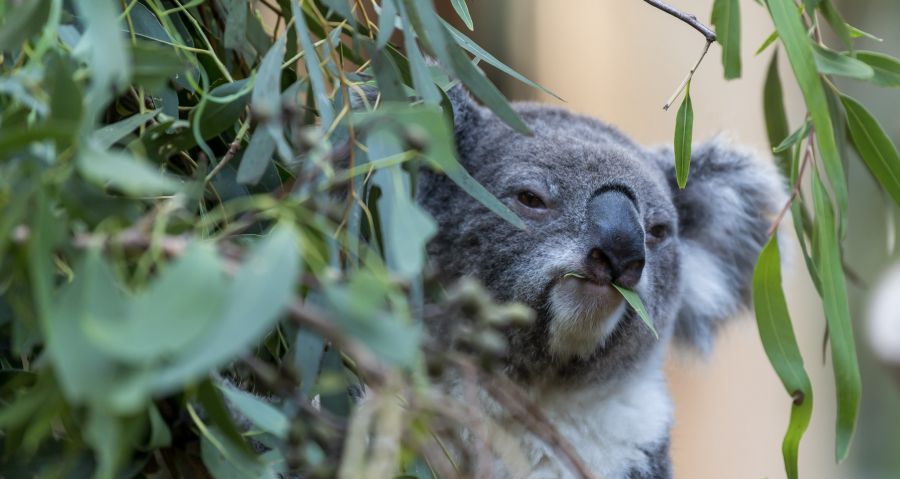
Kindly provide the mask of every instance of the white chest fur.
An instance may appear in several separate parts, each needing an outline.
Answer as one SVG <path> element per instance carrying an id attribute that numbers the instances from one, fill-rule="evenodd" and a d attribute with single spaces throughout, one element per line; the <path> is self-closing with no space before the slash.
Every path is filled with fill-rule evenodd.
<path id="1" fill-rule="evenodd" d="M 631 471 L 647 469 L 649 463 L 646 450 L 667 437 L 671 419 L 671 403 L 661 371 L 657 366 L 649 368 L 614 385 L 595 386 L 576 390 L 559 390 L 534 396 L 536 403 L 583 460 L 589 469 L 603 479 L 624 479 Z M 506 470 L 505 477 L 520 479 L 569 479 L 574 477 L 564 460 L 540 440 L 530 434 L 520 425 L 500 420 L 509 438 L 517 438 L 520 453 L 514 454 L 526 464 L 517 464 L 512 467 L 498 466 L 495 471 Z"/>

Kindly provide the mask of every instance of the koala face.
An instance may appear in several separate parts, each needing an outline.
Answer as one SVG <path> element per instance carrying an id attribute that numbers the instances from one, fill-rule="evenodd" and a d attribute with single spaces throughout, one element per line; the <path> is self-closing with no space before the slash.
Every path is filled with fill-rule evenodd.
<path id="1" fill-rule="evenodd" d="M 525 302 L 539 314 L 533 327 L 509 331 L 508 372 L 524 381 L 591 381 L 625 375 L 646 358 L 657 357 L 672 336 L 705 351 L 718 324 L 748 303 L 751 270 L 772 219 L 785 195 L 774 169 L 718 141 L 695 148 L 689 187 L 680 191 L 675 183 L 671 151 L 645 149 L 602 122 L 546 106 L 522 104 L 515 108 L 533 131 L 533 136 L 518 135 L 458 88 L 451 91 L 460 160 L 471 174 L 524 221 L 526 227 L 521 230 L 494 215 L 439 174 L 427 174 L 419 191 L 419 200 L 439 222 L 439 235 L 429 244 L 429 253 L 447 279 L 467 275 L 480 279 L 499 300 Z M 611 283 L 638 291 L 661 338 L 657 340 Z"/>

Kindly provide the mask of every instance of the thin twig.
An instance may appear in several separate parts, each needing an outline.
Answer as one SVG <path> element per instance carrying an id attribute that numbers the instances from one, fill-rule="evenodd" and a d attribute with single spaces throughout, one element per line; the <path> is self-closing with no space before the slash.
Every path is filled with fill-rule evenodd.
<path id="1" fill-rule="evenodd" d="M 807 165 L 810 161 L 812 156 L 812 142 L 813 140 L 811 132 L 810 142 L 808 145 L 795 182 L 792 188 L 791 194 L 775 220 L 770 227 L 767 233 L 767 237 L 771 237 L 775 232 L 800 191 L 800 187 Z"/>
<path id="2" fill-rule="evenodd" d="M 706 40 L 704 48 L 699 58 L 673 94 L 662 108 L 667 111 L 677 98 L 684 90 L 705 56 L 711 44 L 716 41 L 716 33 L 706 25 L 699 21 L 695 15 L 684 13 L 660 0 L 643 0 L 652 6 L 677 18 L 695 29 L 703 35 Z"/>
<path id="3" fill-rule="evenodd" d="M 707 41 L 702 52 L 700 57 L 690 70 L 676 90 L 667 101 L 663 107 L 663 109 L 667 111 L 678 97 L 685 89 L 691 80 L 694 74 L 707 53 L 712 42 L 711 41 Z"/>
<path id="4" fill-rule="evenodd" d="M 708 44 L 716 41 L 716 35 L 714 31 L 704 24 L 699 21 L 695 15 L 684 13 L 669 5 L 664 2 L 657 0 L 643 0 L 648 4 L 673 16 L 686 23 L 701 33 L 706 39 Z"/>

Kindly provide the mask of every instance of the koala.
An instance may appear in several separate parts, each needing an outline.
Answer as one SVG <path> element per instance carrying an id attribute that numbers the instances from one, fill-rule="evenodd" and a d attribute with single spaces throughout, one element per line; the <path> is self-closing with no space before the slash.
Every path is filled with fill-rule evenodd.
<path id="1" fill-rule="evenodd" d="M 689 181 L 682 191 L 676 183 L 671 147 L 644 148 L 604 122 L 554 107 L 528 103 L 513 103 L 513 107 L 533 131 L 533 136 L 519 135 L 457 85 L 449 90 L 459 159 L 468 172 L 525 222 L 522 230 L 497 217 L 440 173 L 422 173 L 416 199 L 435 219 L 440 230 L 427 247 L 443 281 L 469 276 L 479 279 L 498 301 L 519 301 L 533 308 L 538 317 L 531 326 L 508 331 L 509 350 L 504 365 L 506 372 L 527 391 L 594 473 L 605 479 L 651 479 L 671 477 L 669 432 L 672 421 L 672 406 L 663 371 L 664 356 L 671 341 L 703 353 L 710 350 L 716 333 L 728 319 L 749 306 L 753 266 L 773 220 L 787 197 L 783 183 L 773 165 L 718 138 L 694 147 Z M 520 429 L 521 447 L 528 459 L 529 479 L 573 477 L 562 460 L 540 441 Z M 658 340 L 611 284 L 615 283 L 638 292 L 659 335 Z"/>

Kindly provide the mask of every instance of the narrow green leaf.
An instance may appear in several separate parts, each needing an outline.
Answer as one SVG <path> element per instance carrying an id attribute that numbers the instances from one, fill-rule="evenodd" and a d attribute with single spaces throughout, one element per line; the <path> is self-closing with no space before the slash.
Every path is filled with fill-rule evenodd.
<path id="1" fill-rule="evenodd" d="M 758 48 L 753 55 L 757 56 L 764 51 L 778 39 L 778 31 L 773 31 L 764 41 Z"/>
<path id="2" fill-rule="evenodd" d="M 533 88 L 538 89 L 548 94 L 561 101 L 564 101 L 561 97 L 539 84 L 527 78 L 502 62 L 488 52 L 468 37 L 445 21 L 444 24 L 451 34 L 457 43 L 472 54 L 517 80 Z"/>
<path id="3" fill-rule="evenodd" d="M 225 383 L 220 383 L 216 386 L 223 393 L 229 404 L 250 421 L 253 425 L 282 439 L 286 438 L 290 424 L 288 418 L 271 404 L 256 396 Z"/>
<path id="4" fill-rule="evenodd" d="M 853 143 L 858 153 L 874 176 L 885 190 L 889 193 L 896 203 L 900 204 L 900 154 L 890 138 L 876 119 L 856 100 L 843 94 L 841 100 L 847 113 L 848 124 Z"/>
<path id="5" fill-rule="evenodd" d="M 789 127 L 784 103 L 782 86 L 778 69 L 778 53 L 776 49 L 769 64 L 763 90 L 763 103 L 767 134 L 770 146 L 775 150 L 782 140 L 786 139 L 789 134 Z M 790 151 L 776 151 L 779 168 L 785 178 L 790 177 L 791 156 Z"/>
<path id="6" fill-rule="evenodd" d="M 814 258 L 820 278 L 822 289 L 822 296 L 828 328 L 836 390 L 837 408 L 835 458 L 839 462 L 846 458 L 855 428 L 861 391 L 861 382 L 855 346 L 840 249 L 835 224 L 835 217 L 829 197 L 816 171 L 812 169 L 814 205 L 816 214 L 813 237 L 814 249 Z"/>
<path id="7" fill-rule="evenodd" d="M 180 182 L 173 177 L 162 173 L 148 162 L 123 151 L 102 150 L 94 147 L 84 148 L 78 155 L 77 164 L 79 172 L 87 179 L 103 187 L 111 186 L 133 196 L 168 194 L 174 193 L 180 189 Z"/>
<path id="8" fill-rule="evenodd" d="M 458 15 L 462 20 L 466 26 L 470 31 L 474 31 L 474 27 L 472 19 L 465 0 L 451 0 L 452 5 L 454 9 Z"/>
<path id="9" fill-rule="evenodd" d="M 675 166 L 677 182 L 681 189 L 685 188 L 690 170 L 693 116 L 692 106 L 690 96 L 690 83 L 688 83 L 683 101 L 677 113 L 676 120 L 674 143 L 674 148 Z"/>
<path id="10" fill-rule="evenodd" d="M 328 128 L 333 123 L 335 116 L 333 106 L 327 92 L 324 75 L 321 68 L 319 55 L 312 41 L 305 18 L 300 9 L 300 2 L 291 1 L 291 10 L 293 14 L 295 29 L 304 53 L 304 59 L 314 95 L 316 107 L 323 127 Z"/>
<path id="11" fill-rule="evenodd" d="M 116 93 L 123 91 L 127 86 L 132 63 L 125 39 L 118 27 L 120 10 L 116 2 L 96 1 L 75 2 L 81 18 L 87 23 L 83 38 L 83 48 L 78 50 L 90 67 L 91 81 L 86 101 L 90 108 L 89 118 L 93 121 L 97 120 L 99 115 Z"/>
<path id="12" fill-rule="evenodd" d="M 722 62 L 724 69 L 724 76 L 727 80 L 741 77 L 740 38 L 740 9 L 739 0 L 715 0 L 713 7 L 711 21 L 715 28 L 716 34 L 716 40 L 722 47 Z"/>
<path id="13" fill-rule="evenodd" d="M 148 112 L 131 116 L 117 122 L 105 126 L 95 131 L 92 135 L 93 141 L 97 148 L 102 149 L 108 149 L 127 135 L 157 115 L 159 110 Z"/>
<path id="14" fill-rule="evenodd" d="M 637 293 L 629 289 L 625 288 L 613 283 L 613 285 L 622 295 L 626 301 L 637 313 L 646 326 L 651 330 L 658 341 L 659 335 L 654 326 L 653 322 L 650 318 L 642 301 Z"/>
<path id="15" fill-rule="evenodd" d="M 813 45 L 813 50 L 818 71 L 823 74 L 830 75 L 836 75 L 865 80 L 873 77 L 874 71 L 869 65 L 855 58 L 825 48 L 818 45 Z"/>
<path id="16" fill-rule="evenodd" d="M 855 27 L 851 25 L 847 24 L 847 26 L 850 32 L 850 36 L 853 38 L 865 37 L 878 42 L 883 42 L 883 39 L 872 34 Z"/>
<path id="17" fill-rule="evenodd" d="M 196 395 L 197 402 L 202 406 L 205 419 L 221 433 L 227 444 L 231 445 L 235 454 L 234 459 L 239 459 L 252 461 L 256 458 L 252 450 L 242 436 L 240 431 L 235 424 L 232 416 L 220 392 L 212 383 L 211 379 L 205 379 L 197 386 Z"/>
<path id="18" fill-rule="evenodd" d="M 224 44 L 225 48 L 236 50 L 240 50 L 247 42 L 247 25 L 248 9 L 247 2 L 243 0 L 228 0 L 224 3 L 227 13 L 225 21 L 224 38 Z"/>
<path id="19" fill-rule="evenodd" d="M 753 275 L 753 301 L 759 334 L 769 360 L 782 382 L 787 393 L 792 399 L 791 417 L 782 445 L 785 467 L 788 479 L 798 479 L 798 464 L 799 444 L 809 424 L 813 405 L 813 398 L 810 380 L 805 370 L 782 289 L 781 264 L 777 235 L 773 235 L 762 250 L 756 264 Z"/>
<path id="20" fill-rule="evenodd" d="M 268 128 L 262 127 L 257 127 L 253 133 L 248 145 L 242 156 L 237 175 L 237 181 L 242 184 L 248 184 L 255 185 L 263 176 L 272 159 L 276 146 L 275 141 Z"/>
<path id="21" fill-rule="evenodd" d="M 420 35 L 427 36 L 427 41 L 443 66 L 448 69 L 487 107 L 502 120 L 515 130 L 524 134 L 531 134 L 530 129 L 512 108 L 500 92 L 472 63 L 468 57 L 453 40 L 435 12 L 431 0 L 404 0 L 411 21 Z"/>
<path id="22" fill-rule="evenodd" d="M 896 88 L 900 87 L 900 60 L 892 56 L 877 52 L 863 51 L 857 51 L 856 58 L 870 66 L 874 70 L 874 74 L 869 81 L 879 86 Z"/>
<path id="23" fill-rule="evenodd" d="M 779 144 L 773 148 L 773 153 L 781 153 L 790 152 L 791 147 L 792 147 L 807 136 L 812 126 L 811 120 L 806 120 L 801 126 L 786 137 Z"/>
<path id="24" fill-rule="evenodd" d="M 376 49 L 380 50 L 385 47 L 390 40 L 390 38 L 394 31 L 397 13 L 397 7 L 394 2 L 394 0 L 381 0 L 381 11 L 379 12 L 378 29 L 378 34 L 376 40 Z"/>
<path id="25" fill-rule="evenodd" d="M 230 128 L 234 128 L 250 99 L 252 89 L 248 79 L 242 79 L 213 88 L 209 93 L 210 99 L 208 105 L 201 112 L 199 108 L 191 109 L 190 120 L 192 125 L 197 121 L 201 138 L 205 140 L 216 136 Z M 193 144 L 183 146 L 188 147 L 193 146 Z"/>
<path id="26" fill-rule="evenodd" d="M 407 7 L 404 3 L 404 0 L 398 0 L 397 7 L 400 16 L 404 34 L 404 45 L 406 50 L 410 73 L 412 78 L 412 83 L 415 88 L 416 92 L 427 105 L 439 105 L 441 100 L 440 92 L 431 77 L 423 55 L 416 41 L 416 35 L 411 24 L 410 15 L 407 11 Z"/>
<path id="27" fill-rule="evenodd" d="M 795 4 L 792 0 L 769 0 L 767 5 L 785 49 L 802 92 L 814 126 L 820 155 L 836 198 L 837 214 L 840 224 L 839 232 L 841 236 L 846 229 L 846 216 L 848 197 L 845 175 L 839 153 L 826 97 L 816 66 L 812 45 Z"/>
<path id="28" fill-rule="evenodd" d="M 836 9 L 832 0 L 820 0 L 819 11 L 826 21 L 848 49 L 853 50 L 853 36 L 849 26 L 844 20 Z"/>
<path id="29" fill-rule="evenodd" d="M 251 95 L 251 107 L 255 114 L 264 119 L 269 119 L 280 115 L 281 107 L 281 66 L 284 61 L 286 49 L 286 36 L 282 35 L 272 46 L 263 58 L 257 70 L 256 80 Z"/>
<path id="30" fill-rule="evenodd" d="M 0 26 L 0 51 L 7 51 L 20 48 L 21 44 L 42 30 L 50 15 L 50 0 L 28 0 L 16 4 L 4 14 Z"/>
<path id="31" fill-rule="evenodd" d="M 177 81 L 180 74 L 188 68 L 188 64 L 178 56 L 174 48 L 154 42 L 138 40 L 130 49 L 133 60 L 133 67 L 131 71 L 131 81 L 135 84 L 143 86 L 152 91 L 158 91 L 168 85 L 170 81 Z"/>

